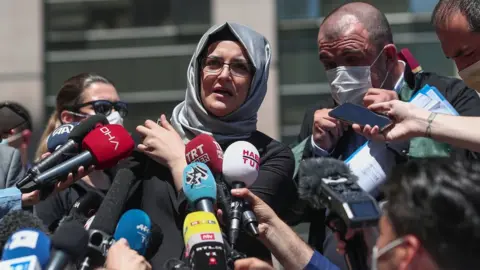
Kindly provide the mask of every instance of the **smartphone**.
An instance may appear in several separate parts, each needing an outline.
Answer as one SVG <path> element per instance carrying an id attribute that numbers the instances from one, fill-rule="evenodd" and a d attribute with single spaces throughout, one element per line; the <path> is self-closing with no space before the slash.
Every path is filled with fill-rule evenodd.
<path id="1" fill-rule="evenodd" d="M 378 126 L 382 130 L 389 126 L 392 122 L 390 118 L 387 116 L 376 113 L 364 107 L 350 103 L 345 103 L 335 108 L 329 112 L 329 116 L 350 124 L 358 124 L 363 127 L 363 126 L 370 125 L 371 127 Z"/>
<path id="2" fill-rule="evenodd" d="M 3 134 L 11 132 L 9 131 L 16 128 L 20 126 L 26 122 L 27 120 L 13 109 L 7 104 L 0 105 L 0 132 Z"/>

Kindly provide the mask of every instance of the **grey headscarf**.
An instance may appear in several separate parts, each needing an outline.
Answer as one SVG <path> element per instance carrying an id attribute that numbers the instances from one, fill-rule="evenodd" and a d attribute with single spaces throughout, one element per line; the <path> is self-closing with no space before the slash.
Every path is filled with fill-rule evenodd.
<path id="1" fill-rule="evenodd" d="M 231 140 L 238 140 L 248 138 L 257 128 L 257 113 L 261 105 L 266 94 L 271 56 L 270 45 L 268 41 L 264 36 L 245 26 L 234 23 L 224 23 L 224 24 L 213 26 L 204 34 L 199 43 L 188 67 L 187 74 L 188 85 L 185 100 L 174 108 L 171 121 L 173 126 L 185 142 L 187 142 L 197 135 L 203 133 L 211 135 L 219 142 Z M 217 33 L 227 30 L 241 43 L 248 53 L 250 61 L 255 68 L 255 73 L 252 80 L 248 95 L 244 103 L 235 111 L 223 117 L 217 117 L 209 113 L 202 104 L 200 96 L 200 87 L 199 82 L 200 70 L 200 58 L 204 52 L 212 42 L 212 38 L 218 37 L 215 41 L 223 40 L 221 37 L 219 40 Z"/>

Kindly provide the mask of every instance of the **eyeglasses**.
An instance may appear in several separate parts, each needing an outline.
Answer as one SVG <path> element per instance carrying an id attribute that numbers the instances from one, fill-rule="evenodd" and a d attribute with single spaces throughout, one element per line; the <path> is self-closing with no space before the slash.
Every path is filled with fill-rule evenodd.
<path id="1" fill-rule="evenodd" d="M 83 107 L 91 105 L 93 108 L 96 114 L 101 114 L 107 116 L 112 112 L 112 108 L 113 108 L 119 113 L 121 117 L 125 118 L 128 114 L 128 108 L 127 103 L 121 101 L 113 102 L 106 100 L 97 100 L 95 101 L 88 102 L 86 103 L 80 104 L 71 109 L 76 110 L 78 110 Z"/>
<path id="2" fill-rule="evenodd" d="M 225 66 L 226 65 L 228 66 L 230 71 L 233 76 L 243 77 L 247 77 L 251 75 L 253 67 L 247 63 L 243 61 L 235 60 L 233 62 L 229 63 L 224 62 L 223 59 L 216 57 L 206 57 L 202 62 L 202 67 L 203 71 L 212 74 L 220 74 Z"/>

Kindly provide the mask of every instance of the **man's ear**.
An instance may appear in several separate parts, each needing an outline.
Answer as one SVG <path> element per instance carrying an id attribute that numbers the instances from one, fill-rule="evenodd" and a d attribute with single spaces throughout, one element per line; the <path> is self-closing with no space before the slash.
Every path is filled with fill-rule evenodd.
<path id="1" fill-rule="evenodd" d="M 384 54 L 386 58 L 387 66 L 388 70 L 392 70 L 394 67 L 398 62 L 397 49 L 395 45 L 393 44 L 387 44 L 384 48 Z"/>
<path id="2" fill-rule="evenodd" d="M 399 261 L 399 269 L 409 269 L 409 266 L 413 264 L 412 263 L 415 257 L 419 255 L 419 251 L 420 253 L 422 251 L 422 247 L 421 243 L 417 237 L 412 235 L 407 235 L 403 237 L 404 239 L 404 243 L 400 246 L 397 248 L 400 249 L 399 256 L 400 256 Z"/>

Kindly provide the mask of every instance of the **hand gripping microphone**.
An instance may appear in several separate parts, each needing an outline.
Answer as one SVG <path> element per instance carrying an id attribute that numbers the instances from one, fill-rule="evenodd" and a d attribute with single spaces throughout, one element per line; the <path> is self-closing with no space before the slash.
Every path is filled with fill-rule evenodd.
<path id="1" fill-rule="evenodd" d="M 184 221 L 183 232 L 186 251 L 186 256 L 192 269 L 219 269 L 226 270 L 227 266 L 223 241 L 223 237 L 217 220 L 213 214 L 209 212 L 199 211 L 190 213 L 187 215 Z"/>
<path id="2" fill-rule="evenodd" d="M 222 210 L 225 221 L 228 225 L 230 214 L 231 216 L 230 210 L 231 200 L 230 191 L 223 179 L 222 171 L 223 161 L 223 151 L 219 144 L 215 140 L 212 136 L 205 134 L 200 134 L 187 143 L 185 148 L 185 152 L 187 163 L 198 162 L 205 163 L 211 170 L 215 178 L 217 185 L 217 202 L 221 210 Z"/>
<path id="3" fill-rule="evenodd" d="M 186 166 L 183 173 L 183 181 L 182 183 L 183 191 L 186 197 L 190 204 L 194 206 L 197 210 L 215 213 L 213 205 L 216 199 L 216 184 L 213 176 L 209 168 L 204 163 L 195 162 Z"/>
<path id="4" fill-rule="evenodd" d="M 38 162 L 33 167 L 29 169 L 24 178 L 17 183 L 17 186 L 21 191 L 23 186 L 27 185 L 34 177 L 47 170 L 64 160 L 66 154 L 74 153 L 78 153 L 82 141 L 88 133 L 98 126 L 104 124 L 108 124 L 107 118 L 103 115 L 98 114 L 90 117 L 80 123 L 79 125 L 72 128 L 67 141 L 55 150 L 52 154 Z M 53 140 L 53 134 L 63 134 L 72 127 L 63 125 L 54 131 L 51 136 L 50 146 L 54 147 L 56 143 L 60 143 L 59 141 Z"/>
<path id="5" fill-rule="evenodd" d="M 348 228 L 360 228 L 368 226 L 376 226 L 380 217 L 380 210 L 374 198 L 366 192 L 356 183 L 358 179 L 355 175 L 353 175 L 347 165 L 342 161 L 330 158 L 317 158 L 302 161 L 299 168 L 299 185 L 298 190 L 300 198 L 309 202 L 312 207 L 316 209 L 326 208 L 330 211 L 325 224 L 335 231 L 338 231 L 343 239 L 346 243 L 346 252 L 345 259 L 350 269 L 355 269 L 364 270 L 368 269 L 367 264 L 367 248 L 361 233 L 357 233 L 352 239 L 345 241 L 345 235 Z"/>
<path id="6" fill-rule="evenodd" d="M 86 166 L 95 165 L 97 171 L 112 167 L 119 161 L 129 156 L 135 147 L 133 140 L 127 131 L 120 125 L 105 125 L 92 130 L 85 138 L 82 143 L 82 147 L 84 151 L 72 158 L 60 164 L 33 178 L 34 179 L 19 189 L 24 193 L 40 189 L 43 186 L 49 186 L 56 182 L 59 178 L 67 175 L 81 166 L 88 167 Z"/>
<path id="7" fill-rule="evenodd" d="M 75 221 L 71 221 L 64 224 L 58 228 L 52 237 L 52 245 L 54 249 L 48 265 L 46 269 L 49 270 L 63 270 L 70 262 L 74 263 L 78 260 L 84 257 L 87 250 L 88 242 L 88 234 L 81 224 Z"/>
<path id="8" fill-rule="evenodd" d="M 116 228 L 115 232 L 113 236 L 114 240 L 116 241 L 122 238 L 126 239 L 131 249 L 137 251 L 140 255 L 144 256 L 150 239 L 151 221 L 148 215 L 144 211 L 137 209 L 133 209 L 124 213 L 120 219 Z"/>
<path id="9" fill-rule="evenodd" d="M 117 223 L 123 213 L 130 189 L 135 182 L 136 178 L 134 174 L 130 169 L 122 168 L 117 173 L 106 195 L 89 227 L 89 239 L 87 255 L 82 264 L 81 269 L 89 269 L 103 265 L 108 249 L 113 242 L 113 237 Z"/>
<path id="10" fill-rule="evenodd" d="M 244 141 L 237 141 L 230 145 L 226 150 L 224 154 L 223 169 L 223 174 L 226 181 L 230 184 L 232 188 L 248 188 L 255 182 L 258 176 L 260 157 L 257 149 L 251 143 Z M 244 200 L 239 198 L 232 198 L 231 210 L 231 218 L 229 234 L 229 240 L 232 246 L 234 247 L 240 231 L 240 225 L 242 220 L 242 216 L 244 212 Z M 253 212 L 246 215 L 243 224 L 247 232 L 251 233 L 255 236 L 259 236 L 258 223 Z"/>
<path id="11" fill-rule="evenodd" d="M 23 229 L 12 234 L 8 241 L 7 241 L 3 250 L 2 260 L 0 263 L 0 269 L 44 269 L 48 262 L 50 254 L 50 247 L 51 245 L 50 240 L 46 234 L 36 229 Z"/>

